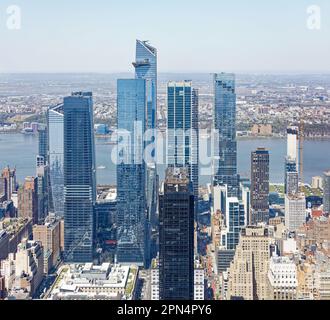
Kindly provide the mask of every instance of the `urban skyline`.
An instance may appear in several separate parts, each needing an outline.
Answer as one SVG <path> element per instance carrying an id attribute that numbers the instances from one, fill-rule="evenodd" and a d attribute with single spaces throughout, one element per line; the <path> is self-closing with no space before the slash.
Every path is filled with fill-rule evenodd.
<path id="1" fill-rule="evenodd" d="M 23 168 L 12 162 L 0 169 L 0 300 L 166 300 L 205 300 L 330 300 L 330 198 L 329 161 L 325 151 L 319 149 L 318 173 L 308 182 L 305 175 L 306 159 L 315 155 L 306 149 L 306 140 L 320 138 L 329 146 L 330 84 L 323 78 L 303 77 L 296 80 L 272 77 L 267 80 L 252 76 L 238 82 L 235 70 L 214 72 L 207 77 L 187 79 L 182 73 L 165 80 L 160 76 L 159 68 L 167 51 L 150 41 L 135 39 L 135 58 L 127 61 L 127 74 L 115 76 L 111 85 L 106 77 L 99 81 L 89 76 L 74 83 L 60 76 L 55 85 L 45 73 L 39 81 L 40 93 L 32 94 L 38 85 L 24 77 L 17 82 L 0 82 L 0 88 L 8 88 L 8 92 L 0 95 L 0 123 L 3 133 L 0 143 L 15 134 L 38 140 L 33 165 L 34 175 L 29 175 L 21 182 L 16 175 Z M 280 183 L 271 180 L 273 156 L 278 150 L 266 147 L 268 139 L 279 139 L 286 149 L 277 160 L 282 174 Z M 101 183 L 98 179 L 107 168 L 97 162 L 96 140 L 102 140 L 114 182 Z M 250 138 L 255 138 L 259 146 L 250 147 L 245 159 L 249 164 L 249 174 L 240 174 L 238 143 L 244 145 Z M 22 97 L 16 89 L 22 83 L 28 93 Z M 311 118 L 308 107 L 318 116 Z M 62 93 L 78 85 L 80 89 Z"/>

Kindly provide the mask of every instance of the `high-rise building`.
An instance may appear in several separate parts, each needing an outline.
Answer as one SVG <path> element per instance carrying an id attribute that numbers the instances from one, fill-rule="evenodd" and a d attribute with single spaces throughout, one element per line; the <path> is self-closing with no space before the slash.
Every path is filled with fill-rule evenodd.
<path id="1" fill-rule="evenodd" d="M 25 181 L 23 186 L 19 188 L 18 193 L 18 217 L 27 218 L 32 218 L 33 224 L 37 224 L 39 222 L 38 203 L 38 182 L 37 178 L 31 177 L 25 177 Z"/>
<path id="2" fill-rule="evenodd" d="M 146 243 L 146 170 L 146 164 L 143 158 L 144 143 L 142 138 L 146 128 L 146 80 L 142 79 L 119 79 L 117 86 L 117 112 L 118 142 L 117 187 L 117 224 L 118 230 L 117 261 L 122 264 L 134 264 L 142 266 L 147 264 Z"/>
<path id="3" fill-rule="evenodd" d="M 228 197 L 238 197 L 239 193 L 239 177 L 237 173 L 237 151 L 236 128 L 236 104 L 235 81 L 235 74 L 220 73 L 214 75 L 214 112 L 214 129 L 218 132 L 219 145 L 217 153 L 214 156 L 217 162 L 215 169 L 214 184 L 227 185 L 228 187 Z"/>
<path id="4" fill-rule="evenodd" d="M 4 178 L 6 182 L 6 193 L 7 199 L 5 200 L 11 200 L 12 194 L 16 192 L 17 188 L 16 173 L 16 169 L 11 169 L 8 167 L 6 167 L 2 172 L 2 178 Z"/>
<path id="5" fill-rule="evenodd" d="M 324 173 L 323 184 L 323 189 L 324 193 L 323 200 L 324 209 L 323 209 L 325 213 L 330 214 L 330 170 Z"/>
<path id="6" fill-rule="evenodd" d="M 195 220 L 197 221 L 199 174 L 198 169 L 199 165 L 198 148 L 198 90 L 194 89 L 191 81 L 185 81 L 181 82 L 169 82 L 167 88 L 167 133 L 168 137 L 167 148 L 167 165 L 177 167 L 188 167 L 190 177 L 193 187 L 193 192 L 195 199 Z"/>
<path id="7" fill-rule="evenodd" d="M 146 97 L 145 130 L 152 130 L 152 137 L 148 135 L 146 143 L 152 145 L 151 155 L 155 160 L 156 152 L 156 137 L 157 115 L 157 52 L 156 48 L 150 45 L 148 41 L 136 40 L 136 58 L 133 64 L 135 71 L 135 79 L 144 79 L 146 82 Z M 145 184 L 146 192 L 146 205 L 147 215 L 146 220 L 145 239 L 146 243 L 145 248 L 145 262 L 149 265 L 152 257 L 151 248 L 151 228 L 157 225 L 156 217 L 158 193 L 158 182 L 157 167 L 154 160 L 146 159 L 146 180 Z"/>
<path id="8" fill-rule="evenodd" d="M 297 165 L 295 160 L 291 160 L 287 158 L 285 162 L 285 194 L 289 195 L 291 194 L 295 194 L 299 192 L 299 175 L 297 169 Z"/>
<path id="9" fill-rule="evenodd" d="M 305 194 L 296 194 L 292 195 L 286 195 L 285 198 L 285 225 L 289 230 L 293 232 L 298 230 L 305 222 L 306 224 L 306 199 L 304 195 Z"/>
<path id="10" fill-rule="evenodd" d="M 159 204 L 160 219 L 159 252 L 159 292 L 161 300 L 194 300 L 194 197 L 188 171 L 186 168 L 175 168 L 171 167 L 167 169 L 164 187 L 164 193 L 160 195 Z"/>
<path id="11" fill-rule="evenodd" d="M 299 128 L 294 126 L 292 126 L 287 128 L 287 156 L 288 160 L 292 160 L 296 162 L 296 168 L 298 171 L 299 161 L 299 155 L 298 157 L 299 151 L 299 143 L 298 145 L 299 139 Z"/>
<path id="12" fill-rule="evenodd" d="M 44 270 L 46 274 L 59 262 L 61 252 L 60 247 L 60 221 L 55 217 L 48 217 L 43 225 L 34 225 L 33 230 L 33 240 L 41 243 L 44 252 Z"/>
<path id="13" fill-rule="evenodd" d="M 263 148 L 258 148 L 256 151 L 252 152 L 251 157 L 251 207 L 250 224 L 255 225 L 261 222 L 267 223 L 269 219 L 269 151 Z"/>
<path id="14" fill-rule="evenodd" d="M 92 262 L 93 258 L 94 224 L 94 207 L 96 200 L 95 156 L 94 133 L 92 92 L 77 92 L 69 96 L 64 98 L 63 110 L 64 112 L 64 196 L 65 244 L 65 257 L 66 261 L 79 263 L 88 262 Z"/>
<path id="15" fill-rule="evenodd" d="M 63 193 L 64 185 L 64 120 L 63 103 L 54 107 L 49 108 L 47 115 L 48 144 L 48 153 L 49 175 L 49 182 L 50 186 L 49 191 L 49 206 L 50 210 L 60 217 L 64 217 L 64 191 Z"/>
<path id="16" fill-rule="evenodd" d="M 268 275 L 268 300 L 296 300 L 297 296 L 297 289 L 298 285 L 297 274 L 297 269 L 295 263 L 287 257 L 281 257 L 273 256 L 270 260 Z"/>
<path id="17" fill-rule="evenodd" d="M 38 155 L 44 158 L 46 163 L 47 163 L 48 159 L 47 160 L 48 150 L 48 141 L 47 132 L 47 128 L 48 127 L 39 125 L 38 130 L 38 151 L 39 149 Z"/>
<path id="18" fill-rule="evenodd" d="M 36 170 L 37 182 L 38 188 L 37 186 L 38 208 L 38 223 L 42 224 L 45 220 L 48 214 L 49 208 L 48 204 L 49 202 L 49 196 L 48 192 L 49 188 L 49 182 L 48 184 L 49 178 L 49 168 L 47 164 L 45 162 L 45 158 L 42 156 L 37 156 Z"/>
<path id="19" fill-rule="evenodd" d="M 229 281 L 228 294 L 230 299 L 259 300 L 265 300 L 268 296 L 268 274 L 270 254 L 270 241 L 268 229 L 263 226 L 252 226 L 243 229 L 241 235 L 239 243 L 236 249 L 235 256 L 229 270 Z"/>
<path id="20" fill-rule="evenodd" d="M 242 201 L 235 197 L 231 197 L 226 199 L 225 228 L 221 232 L 221 242 L 222 246 L 228 250 L 235 250 L 239 242 L 239 237 L 242 229 L 246 226 L 244 205 Z"/>

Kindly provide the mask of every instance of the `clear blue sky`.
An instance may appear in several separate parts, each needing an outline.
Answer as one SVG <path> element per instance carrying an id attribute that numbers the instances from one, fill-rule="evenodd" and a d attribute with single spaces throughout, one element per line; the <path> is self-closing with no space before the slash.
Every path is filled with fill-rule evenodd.
<path id="1" fill-rule="evenodd" d="M 330 72 L 330 0 L 159 0 L 5 0 L 0 0 L 0 72 L 121 72 L 132 71 L 131 63 L 134 59 L 135 39 L 146 39 L 159 49 L 159 70 L 163 72 L 209 72 L 222 71 L 245 72 Z M 22 7 L 22 28 L 18 31 L 9 31 L 6 27 L 6 8 L 13 3 Z M 306 27 L 307 7 L 316 4 L 321 7 L 322 25 L 320 31 L 311 31 Z"/>

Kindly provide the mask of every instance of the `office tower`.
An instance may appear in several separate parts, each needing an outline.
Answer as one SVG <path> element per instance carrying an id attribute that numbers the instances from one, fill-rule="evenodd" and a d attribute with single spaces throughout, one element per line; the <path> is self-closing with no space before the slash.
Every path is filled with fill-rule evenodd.
<path id="1" fill-rule="evenodd" d="M 261 222 L 267 223 L 269 218 L 269 151 L 263 148 L 258 148 L 256 151 L 252 152 L 251 157 L 251 209 L 250 224 L 255 225 Z"/>
<path id="2" fill-rule="evenodd" d="M 323 184 L 323 189 L 324 193 L 323 200 L 323 204 L 324 212 L 328 214 L 330 214 L 330 171 L 328 171 L 324 173 Z"/>
<path id="3" fill-rule="evenodd" d="M 25 181 L 23 186 L 19 188 L 18 193 L 18 217 L 27 218 L 27 217 L 32 218 L 33 224 L 37 224 L 39 220 L 38 209 L 38 182 L 37 178 L 31 177 L 25 177 Z"/>
<path id="4" fill-rule="evenodd" d="M 239 238 L 242 228 L 244 228 L 246 224 L 245 219 L 245 213 L 244 206 L 243 202 L 236 197 L 230 197 L 226 199 L 225 228 L 221 231 L 222 246 L 226 248 L 226 250 L 235 250 L 239 242 Z"/>
<path id="5" fill-rule="evenodd" d="M 7 192 L 8 194 L 7 187 L 7 181 L 4 177 L 0 177 L 0 203 L 5 202 L 3 201 L 7 201 Z"/>
<path id="6" fill-rule="evenodd" d="M 133 64 L 135 71 L 135 79 L 144 79 L 146 82 L 146 102 L 145 125 L 145 130 L 152 130 L 153 138 L 149 135 L 145 144 L 150 144 L 156 142 L 157 112 L 157 50 L 146 41 L 136 40 L 136 58 Z M 158 187 L 157 168 L 154 160 L 146 160 L 146 181 L 145 183 L 146 193 L 145 197 L 147 214 L 146 221 L 145 239 L 146 243 L 145 250 L 145 259 L 147 264 L 149 264 L 151 260 L 151 228 L 157 226 L 156 215 L 157 207 Z M 151 152 L 151 156 L 156 157 L 156 144 L 154 144 L 154 148 Z"/>
<path id="7" fill-rule="evenodd" d="M 270 254 L 270 239 L 268 233 L 268 229 L 263 226 L 250 226 L 242 230 L 239 244 L 236 249 L 235 256 L 229 270 L 229 281 L 228 294 L 231 299 L 258 300 L 263 300 L 267 299 L 268 287 L 267 282 Z"/>
<path id="8" fill-rule="evenodd" d="M 323 189 L 323 178 L 320 176 L 314 176 L 316 177 L 312 177 L 312 189 Z"/>
<path id="9" fill-rule="evenodd" d="M 238 197 L 239 193 L 239 177 L 237 173 L 237 151 L 236 128 L 236 104 L 235 81 L 235 75 L 233 74 L 220 73 L 214 75 L 214 128 L 218 134 L 219 144 L 217 154 L 213 155 L 218 162 L 215 168 L 214 184 L 228 185 L 228 197 Z"/>
<path id="10" fill-rule="evenodd" d="M 36 165 L 37 186 L 38 208 L 38 223 L 41 224 L 45 221 L 45 219 L 48 215 L 49 208 L 48 203 L 49 205 L 49 196 L 48 192 L 49 188 L 49 168 L 47 164 L 46 166 L 45 159 L 43 156 L 37 156 Z"/>
<path id="11" fill-rule="evenodd" d="M 297 275 L 297 269 L 295 263 L 287 257 L 283 257 L 273 256 L 270 260 L 268 276 L 268 300 L 297 300 L 297 288 L 298 284 Z"/>
<path id="12" fill-rule="evenodd" d="M 136 61 L 132 64 L 135 68 L 135 75 L 136 79 L 146 79 L 146 85 L 147 107 L 146 128 L 149 129 L 156 129 L 157 113 L 157 50 L 148 43 L 148 41 L 144 41 L 136 40 Z"/>
<path id="13" fill-rule="evenodd" d="M 290 194 L 295 194 L 299 192 L 299 175 L 297 169 L 297 164 L 295 160 L 292 160 L 288 158 L 286 158 L 285 165 L 285 194 L 289 195 Z"/>
<path id="14" fill-rule="evenodd" d="M 29 292 L 31 297 L 33 296 L 40 285 L 43 279 L 44 275 L 44 268 L 43 261 L 44 263 L 43 249 L 40 243 L 33 241 L 29 241 L 25 239 L 17 246 L 17 252 L 15 256 L 15 280 L 21 285 L 17 287 L 24 287 L 26 282 L 26 288 Z"/>
<path id="15" fill-rule="evenodd" d="M 54 212 L 57 216 L 62 217 L 64 216 L 64 144 L 64 122 L 63 103 L 54 107 L 49 108 L 47 114 L 48 143 L 48 152 L 49 174 L 49 182 L 50 186 L 49 191 L 49 205 L 50 211 Z"/>
<path id="16" fill-rule="evenodd" d="M 193 192 L 195 199 L 195 221 L 197 221 L 198 197 L 198 188 L 199 184 L 198 179 L 199 175 L 198 170 L 199 161 L 198 152 L 198 91 L 192 87 L 192 81 L 185 81 L 183 82 L 169 82 L 167 88 L 167 127 L 168 131 L 167 154 L 167 163 L 169 166 L 180 167 L 188 167 L 190 177 L 193 187 Z"/>
<path id="17" fill-rule="evenodd" d="M 122 264 L 134 264 L 142 266 L 147 264 L 146 257 L 146 200 L 146 165 L 143 158 L 144 144 L 142 137 L 146 128 L 146 80 L 142 79 L 120 79 L 117 84 L 117 106 L 118 148 L 117 181 L 117 222 L 118 232 L 117 261 Z"/>
<path id="18" fill-rule="evenodd" d="M 77 92 L 69 96 L 64 98 L 63 110 L 64 112 L 64 190 L 65 250 L 65 261 L 72 262 L 80 263 L 93 261 L 94 221 L 94 207 L 96 199 L 95 156 L 94 133 L 92 92 Z"/>
<path id="19" fill-rule="evenodd" d="M 45 126 L 39 125 L 38 132 L 38 155 L 44 158 L 46 163 L 47 163 L 48 159 L 47 160 L 48 150 L 48 142 L 47 131 L 47 127 Z"/>
<path id="20" fill-rule="evenodd" d="M 245 214 L 245 221 L 246 225 L 250 225 L 250 220 L 249 222 L 250 217 L 250 213 L 251 207 L 250 209 L 251 194 L 250 190 L 251 186 L 250 182 L 246 183 L 241 183 L 242 201 L 244 206 Z"/>
<path id="21" fill-rule="evenodd" d="M 299 128 L 294 126 L 292 126 L 287 128 L 287 158 L 296 162 L 296 168 L 298 171 L 299 161 L 299 156 L 298 158 L 299 151 L 299 147 L 298 143 L 299 139 Z"/>
<path id="22" fill-rule="evenodd" d="M 302 194 L 296 194 L 292 195 L 286 195 L 285 198 L 285 225 L 289 230 L 290 231 L 297 231 L 305 222 L 306 224 L 306 199 L 304 195 Z"/>
<path id="23" fill-rule="evenodd" d="M 160 277 L 159 290 L 161 300 L 193 300 L 194 296 L 194 198 L 188 170 L 187 168 L 177 168 L 169 167 L 166 172 L 166 177 L 164 187 L 164 193 L 160 195 L 159 204 L 160 219 L 159 248 L 159 273 Z"/>
<path id="24" fill-rule="evenodd" d="M 6 187 L 7 193 L 6 191 L 7 199 L 5 200 L 11 200 L 12 194 L 16 192 L 17 188 L 16 173 L 16 169 L 10 169 L 9 167 L 5 167 L 7 168 L 3 169 L 1 177 L 2 176 L 6 181 Z"/>
<path id="25" fill-rule="evenodd" d="M 44 270 L 47 275 L 51 269 L 56 266 L 60 259 L 61 250 L 60 249 L 60 221 L 55 217 L 48 217 L 43 225 L 33 225 L 33 240 L 41 243 L 44 251 Z"/>

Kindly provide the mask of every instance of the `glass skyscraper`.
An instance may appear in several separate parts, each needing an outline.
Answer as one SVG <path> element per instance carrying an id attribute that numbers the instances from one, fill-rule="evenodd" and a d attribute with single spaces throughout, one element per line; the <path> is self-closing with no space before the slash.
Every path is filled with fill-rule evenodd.
<path id="1" fill-rule="evenodd" d="M 64 99 L 63 109 L 64 113 L 64 214 L 65 230 L 64 234 L 65 250 L 65 261 L 74 263 L 93 262 L 94 224 L 94 208 L 96 200 L 95 157 L 93 114 L 93 108 L 92 93 L 88 92 L 77 92 Z"/>
<path id="2" fill-rule="evenodd" d="M 157 125 L 157 50 L 146 41 L 136 40 L 136 58 L 133 64 L 135 71 L 135 79 L 144 79 L 146 82 L 146 99 L 147 109 L 145 117 L 145 130 L 155 130 Z M 151 248 L 151 227 L 156 225 L 157 197 L 158 188 L 157 179 L 157 165 L 153 162 L 147 161 L 146 168 L 146 207 L 147 211 L 146 230 L 146 249 L 145 253 L 147 265 L 151 260 L 150 252 Z M 154 145 L 154 149 L 152 151 L 152 156 L 155 157 L 156 153 L 156 145 Z M 150 141 L 146 141 L 147 144 L 155 142 L 152 138 Z M 157 131 L 153 131 L 154 137 Z"/>
<path id="3" fill-rule="evenodd" d="M 59 217 L 64 217 L 64 191 L 63 193 L 64 185 L 64 122 L 63 103 L 48 109 L 47 118 L 48 142 L 48 153 L 49 175 L 49 181 L 50 185 L 49 194 L 49 209 Z"/>
<path id="4" fill-rule="evenodd" d="M 135 264 L 141 266 L 146 264 L 146 173 L 146 165 L 143 158 L 144 144 L 142 137 L 146 129 L 146 80 L 142 79 L 119 79 L 117 85 L 117 111 L 118 133 L 117 196 L 117 222 L 118 232 L 117 261 L 122 264 Z"/>
<path id="5" fill-rule="evenodd" d="M 217 159 L 216 170 L 214 178 L 214 184 L 224 185 L 228 185 L 228 197 L 238 197 L 239 193 L 239 177 L 237 173 L 237 151 L 236 128 L 236 104 L 235 81 L 235 74 L 219 73 L 221 74 L 214 74 L 214 128 L 217 132 L 219 136 L 219 144 L 217 154 L 215 154 L 215 159 Z"/>
<path id="6" fill-rule="evenodd" d="M 199 159 L 198 150 L 198 138 L 199 134 L 198 125 L 198 90 L 194 89 L 191 81 L 186 81 L 182 82 L 169 82 L 167 88 L 167 109 L 168 113 L 167 122 L 167 127 L 168 131 L 167 136 L 167 164 L 170 166 L 181 167 L 185 167 L 189 168 L 189 174 L 192 182 L 195 201 L 195 219 L 197 218 L 198 198 L 199 175 L 198 164 Z"/>

